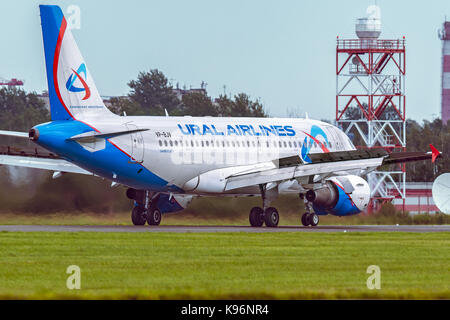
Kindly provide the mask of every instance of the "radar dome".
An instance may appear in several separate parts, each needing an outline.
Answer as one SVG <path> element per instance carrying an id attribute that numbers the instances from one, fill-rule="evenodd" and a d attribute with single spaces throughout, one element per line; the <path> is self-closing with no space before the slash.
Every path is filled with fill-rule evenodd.
<path id="1" fill-rule="evenodd" d="M 432 193 L 433 199 L 436 205 L 441 212 L 445 214 L 450 214 L 450 173 L 446 173 L 439 176 L 434 182 L 432 188 Z"/>
<path id="2" fill-rule="evenodd" d="M 377 5 L 372 5 L 367 8 L 366 12 L 367 16 L 366 17 L 357 19 L 357 22 L 355 26 L 356 35 L 361 39 L 376 39 L 380 36 L 381 32 L 381 18 L 380 9 Z"/>
<path id="3" fill-rule="evenodd" d="M 380 36 L 381 32 L 381 22 L 379 19 L 361 18 L 356 20 L 358 21 L 357 22 L 355 27 L 356 35 L 361 39 L 376 39 Z"/>

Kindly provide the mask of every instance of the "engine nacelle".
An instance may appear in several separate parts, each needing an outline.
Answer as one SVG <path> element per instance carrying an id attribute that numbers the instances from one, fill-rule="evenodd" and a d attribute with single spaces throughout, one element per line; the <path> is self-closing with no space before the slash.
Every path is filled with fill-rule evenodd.
<path id="1" fill-rule="evenodd" d="M 338 216 L 343 216 L 356 214 L 366 209 L 370 200 L 370 188 L 367 182 L 359 176 L 349 175 L 347 176 L 338 176 L 327 179 L 322 188 L 308 191 L 305 196 L 308 201 L 312 202 L 314 210 L 318 215 L 332 214 Z"/>

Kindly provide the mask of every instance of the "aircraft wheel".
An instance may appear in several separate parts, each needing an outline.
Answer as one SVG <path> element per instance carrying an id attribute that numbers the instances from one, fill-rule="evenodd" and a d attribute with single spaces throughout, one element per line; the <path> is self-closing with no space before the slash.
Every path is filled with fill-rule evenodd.
<path id="1" fill-rule="evenodd" d="M 135 206 L 132 211 L 132 212 L 131 216 L 133 225 L 144 225 L 146 221 L 144 208 L 143 208 L 139 206 Z"/>
<path id="2" fill-rule="evenodd" d="M 308 219 L 309 221 L 308 215 L 309 215 L 308 213 L 304 213 L 301 218 L 302 225 L 305 226 L 309 226 L 309 222 Z"/>
<path id="3" fill-rule="evenodd" d="M 249 217 L 249 221 L 251 226 L 254 227 L 260 227 L 263 225 L 264 221 L 264 213 L 262 208 L 258 207 L 253 207 L 250 212 Z"/>
<path id="4" fill-rule="evenodd" d="M 151 208 L 150 207 L 149 212 L 147 215 L 147 221 L 149 225 L 159 225 L 161 221 L 162 217 L 162 215 L 160 211 L 156 208 Z"/>
<path id="5" fill-rule="evenodd" d="M 264 217 L 265 223 L 267 227 L 277 227 L 277 226 L 279 222 L 279 215 L 277 210 L 275 209 L 277 208 L 270 207 L 265 210 Z"/>
<path id="6" fill-rule="evenodd" d="M 319 223 L 319 216 L 317 214 L 313 213 L 312 212 L 309 216 L 309 221 L 310 225 L 314 227 L 318 225 Z"/>

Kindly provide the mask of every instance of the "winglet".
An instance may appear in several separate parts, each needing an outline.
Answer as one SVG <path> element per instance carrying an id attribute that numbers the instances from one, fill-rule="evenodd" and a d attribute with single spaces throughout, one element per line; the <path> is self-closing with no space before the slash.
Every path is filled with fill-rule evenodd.
<path id="1" fill-rule="evenodd" d="M 430 146 L 432 154 L 432 162 L 434 163 L 437 157 L 439 157 L 441 155 L 441 151 L 440 153 L 432 144 L 428 145 Z"/>

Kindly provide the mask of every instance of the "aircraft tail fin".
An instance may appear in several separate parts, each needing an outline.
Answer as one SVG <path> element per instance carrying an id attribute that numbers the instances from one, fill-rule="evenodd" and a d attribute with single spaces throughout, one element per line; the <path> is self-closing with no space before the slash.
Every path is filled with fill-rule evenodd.
<path id="1" fill-rule="evenodd" d="M 40 5 L 40 10 L 46 65 L 51 116 L 52 120 L 84 119 L 89 118 L 103 117 L 113 115 L 106 107 L 98 92 L 92 77 L 88 70 L 84 60 L 73 37 L 71 32 L 67 26 L 67 22 L 60 7 L 53 5 Z"/>

